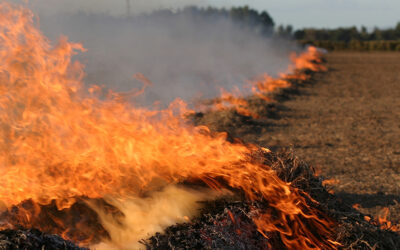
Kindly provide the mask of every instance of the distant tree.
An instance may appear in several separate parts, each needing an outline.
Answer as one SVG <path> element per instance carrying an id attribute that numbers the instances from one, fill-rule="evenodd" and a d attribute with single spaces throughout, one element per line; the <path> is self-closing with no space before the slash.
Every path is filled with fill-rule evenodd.
<path id="1" fill-rule="evenodd" d="M 296 30 L 294 33 L 294 39 L 299 40 L 305 40 L 305 34 L 306 34 L 304 29 L 300 29 L 302 30 Z"/>
<path id="2" fill-rule="evenodd" d="M 369 40 L 368 39 L 369 35 L 366 27 L 364 26 L 361 27 L 360 35 L 360 39 L 363 41 Z"/>
<path id="3" fill-rule="evenodd" d="M 274 23 L 273 19 L 270 16 L 266 11 L 259 13 L 257 10 L 249 8 L 247 5 L 243 7 L 233 7 L 230 11 L 230 15 L 233 21 L 239 24 L 243 27 L 249 28 L 262 35 L 271 35 L 273 31 Z"/>
<path id="4" fill-rule="evenodd" d="M 375 27 L 371 35 L 370 40 L 382 40 L 383 38 L 381 30 L 379 28 Z"/>
<path id="5" fill-rule="evenodd" d="M 356 27 L 351 27 L 331 29 L 318 29 L 306 28 L 297 30 L 293 32 L 293 38 L 304 44 L 311 44 L 322 47 L 329 50 L 355 50 L 359 51 L 368 50 L 379 50 L 392 51 L 399 50 L 400 40 L 400 22 L 393 28 L 384 29 L 374 28 L 370 33 L 364 25 L 359 31 Z M 284 27 L 278 27 L 276 31 L 278 34 L 285 33 Z"/>
<path id="6" fill-rule="evenodd" d="M 271 16 L 265 11 L 260 12 L 247 6 L 239 7 L 234 7 L 229 10 L 222 8 L 221 9 L 212 7 L 201 8 L 194 6 L 189 6 L 184 8 L 173 13 L 169 11 L 164 12 L 160 11 L 153 12 L 150 16 L 157 15 L 155 16 L 161 15 L 165 16 L 170 15 L 171 17 L 176 16 L 182 15 L 193 18 L 202 19 L 202 18 L 207 19 L 213 18 L 216 19 L 222 19 L 224 18 L 232 20 L 238 27 L 250 30 L 264 36 L 270 36 L 273 32 L 274 22 Z"/>
<path id="7" fill-rule="evenodd" d="M 290 39 L 293 37 L 293 26 L 289 25 L 285 26 L 281 25 L 279 25 L 276 30 L 276 33 L 278 37 Z"/>
<path id="8" fill-rule="evenodd" d="M 400 22 L 398 22 L 395 28 L 395 36 L 397 40 L 400 40 Z"/>
<path id="9" fill-rule="evenodd" d="M 331 50 L 335 49 L 368 50 L 399 50 L 400 38 L 400 21 L 394 28 L 384 29 L 375 28 L 369 32 L 366 27 L 362 26 L 360 30 L 355 27 L 342 27 L 334 29 L 327 29 L 305 28 L 296 30 L 290 25 L 280 25 L 274 29 L 275 25 L 274 21 L 267 11 L 260 12 L 247 6 L 233 7 L 230 9 L 210 7 L 202 8 L 191 6 L 175 11 L 167 10 L 159 10 L 147 15 L 147 17 L 152 18 L 161 17 L 160 21 L 166 18 L 174 18 L 182 16 L 186 18 L 194 18 L 197 20 L 214 20 L 226 19 L 232 21 L 238 28 L 247 30 L 263 36 L 269 37 L 273 35 L 287 39 L 294 39 L 299 41 L 303 44 L 313 44 Z"/>

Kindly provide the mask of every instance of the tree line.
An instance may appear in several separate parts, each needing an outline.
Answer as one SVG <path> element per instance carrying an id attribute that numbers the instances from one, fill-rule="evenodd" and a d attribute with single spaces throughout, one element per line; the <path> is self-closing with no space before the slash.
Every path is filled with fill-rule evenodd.
<path id="1" fill-rule="evenodd" d="M 209 7 L 204 8 L 193 6 L 189 6 L 182 9 L 174 10 L 158 10 L 146 15 L 142 15 L 131 18 L 144 19 L 147 17 L 152 19 L 163 18 L 186 18 L 184 17 L 203 20 L 214 20 L 227 19 L 231 21 L 240 28 L 246 29 L 263 36 L 272 36 L 274 32 L 274 28 L 275 24 L 272 18 L 267 11 L 258 11 L 247 6 L 239 7 L 233 7 L 229 9 Z"/>
<path id="2" fill-rule="evenodd" d="M 296 30 L 290 25 L 284 26 L 282 25 L 276 26 L 274 21 L 267 11 L 260 11 L 253 9 L 248 6 L 238 7 L 233 7 L 229 9 L 209 7 L 203 8 L 192 6 L 174 11 L 170 10 L 162 10 L 153 12 L 149 16 L 153 18 L 159 16 L 167 17 L 188 16 L 192 18 L 208 19 L 215 19 L 226 18 L 232 20 L 238 27 L 250 30 L 262 36 L 282 38 L 295 40 L 303 45 L 313 45 L 330 50 L 347 50 L 370 51 L 376 50 L 387 51 L 400 51 L 400 22 L 393 28 L 382 29 L 376 28 L 369 30 L 365 27 L 358 28 L 354 26 L 353 27 L 329 29 L 305 28 Z"/>
<path id="3" fill-rule="evenodd" d="M 289 36 L 303 44 L 310 44 L 330 50 L 346 50 L 369 51 L 377 50 L 384 51 L 400 51 L 400 21 L 395 27 L 384 29 L 375 28 L 370 31 L 365 27 L 358 28 L 354 27 L 330 29 L 316 29 L 312 28 L 300 29 L 288 34 L 283 33 L 284 36 Z"/>

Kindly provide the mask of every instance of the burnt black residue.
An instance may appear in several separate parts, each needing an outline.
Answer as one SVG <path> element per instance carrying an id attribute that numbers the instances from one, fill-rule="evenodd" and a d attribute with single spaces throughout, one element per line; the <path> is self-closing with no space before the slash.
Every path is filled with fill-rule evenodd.
<path id="1" fill-rule="evenodd" d="M 222 200 L 207 202 L 200 216 L 189 223 L 180 224 L 169 227 L 163 233 L 159 233 L 141 242 L 149 249 L 269 249 L 286 249 L 281 240 L 279 234 L 271 234 L 266 238 L 258 232 L 256 227 L 251 218 L 257 217 L 257 211 L 262 211 L 269 206 L 266 201 L 256 202 Z M 350 206 L 345 204 L 334 195 L 329 193 L 322 184 L 322 178 L 316 176 L 312 168 L 294 156 L 292 152 L 282 152 L 278 154 L 272 153 L 260 153 L 254 156 L 260 161 L 274 169 L 279 177 L 286 182 L 291 182 L 292 186 L 299 189 L 301 193 L 310 195 L 318 203 L 309 203 L 316 209 L 333 219 L 336 223 L 333 236 L 334 240 L 341 244 L 340 249 L 400 249 L 400 234 L 386 230 L 382 230 L 377 226 L 365 221 L 364 215 Z"/>
<path id="2" fill-rule="evenodd" d="M 0 249 L 4 250 L 7 249 L 17 249 L 30 250 L 45 249 L 74 250 L 84 250 L 87 248 L 81 248 L 68 241 L 65 240 L 60 237 L 61 236 L 44 234 L 38 230 L 33 229 L 31 230 L 8 230 L 0 231 Z"/>

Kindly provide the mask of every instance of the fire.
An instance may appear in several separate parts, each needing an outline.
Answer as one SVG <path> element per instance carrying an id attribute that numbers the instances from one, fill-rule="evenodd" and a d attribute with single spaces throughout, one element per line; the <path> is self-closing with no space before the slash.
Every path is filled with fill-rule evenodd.
<path id="1" fill-rule="evenodd" d="M 388 218 L 390 214 L 390 211 L 388 207 L 384 207 L 380 212 L 380 214 L 377 219 L 377 220 L 370 222 L 380 227 L 383 230 L 390 230 L 394 232 L 400 232 L 400 224 L 391 222 Z"/>
<path id="2" fill-rule="evenodd" d="M 292 85 L 291 81 L 304 81 L 308 80 L 309 76 L 305 71 L 322 72 L 327 70 L 326 66 L 321 65 L 322 61 L 321 56 L 321 52 L 317 50 L 317 48 L 310 46 L 307 50 L 299 55 L 292 53 L 290 58 L 292 63 L 288 68 L 285 73 L 281 73 L 278 78 L 274 78 L 267 74 L 265 74 L 249 82 L 249 84 L 252 94 L 268 102 L 274 102 L 268 95 L 275 92 L 279 89 L 290 88 Z M 259 118 L 258 115 L 253 112 L 249 109 L 249 104 L 245 97 L 237 90 L 230 92 L 221 89 L 221 96 L 213 102 L 213 108 L 217 110 L 231 109 L 231 108 L 235 109 L 237 113 L 255 118 Z"/>
<path id="3" fill-rule="evenodd" d="M 383 230 L 389 230 L 391 231 L 400 233 L 400 224 L 398 221 L 397 223 L 389 220 L 390 213 L 390 209 L 387 207 L 383 207 L 379 212 L 378 218 L 374 219 L 369 216 L 364 216 L 364 219 L 374 225 L 377 226 Z M 353 208 L 357 210 L 361 210 L 362 206 L 359 204 L 353 204 Z"/>
<path id="4" fill-rule="evenodd" d="M 293 65 L 290 66 L 289 69 L 296 70 L 310 70 L 316 72 L 322 71 L 326 71 L 327 69 L 325 66 L 321 65 L 322 61 L 320 54 L 316 47 L 310 46 L 309 48 L 308 46 L 308 51 L 300 54 L 298 57 L 296 53 L 291 54 L 291 60 Z"/>
<path id="5" fill-rule="evenodd" d="M 249 109 L 248 108 L 249 103 L 246 99 L 242 97 L 240 92 L 237 88 L 235 91 L 231 92 L 226 91 L 223 89 L 221 89 L 221 96 L 213 101 L 212 104 L 215 109 L 220 111 L 225 109 L 234 107 L 236 111 L 240 114 L 257 118 L 258 116 L 257 114 L 253 112 Z"/>
<path id="6" fill-rule="evenodd" d="M 148 192 L 186 181 L 200 180 L 216 190 L 226 187 L 244 192 L 248 200 L 264 200 L 268 203 L 269 211 L 260 211 L 258 216 L 253 219 L 261 233 L 268 237 L 271 233 L 278 234 L 288 248 L 333 248 L 338 244 L 332 241 L 332 222 L 324 215 L 307 205 L 312 199 L 278 178 L 271 168 L 253 160 L 251 154 L 256 150 L 256 146 L 227 142 L 225 133 L 212 134 L 206 126 L 195 127 L 188 124 L 184 117 L 191 112 L 181 100 L 177 99 L 168 109 L 155 111 L 136 107 L 126 99 L 132 96 L 110 92 L 104 97 L 98 87 L 94 86 L 86 91 L 82 83 L 83 66 L 71 59 L 74 54 L 85 49 L 79 44 L 70 43 L 64 37 L 54 47 L 34 25 L 32 12 L 22 7 L 2 2 L 0 9 L 0 180 L 0 200 L 8 211 L 19 204 L 24 212 L 24 225 L 28 227 L 34 223 L 43 207 L 53 205 L 60 212 L 71 209 L 82 200 L 103 198 L 120 202 L 138 199 Z M 45 225 L 34 225 L 50 233 L 57 231 Z M 84 241 L 67 233 L 63 235 L 75 241 Z M 7 221 L 3 227 L 9 227 L 15 221 Z M 28 201 L 32 206 L 20 205 Z M 53 218 L 59 225 L 64 222 Z M 190 215 L 182 213 L 181 218 Z"/>
<path id="7" fill-rule="evenodd" d="M 385 207 L 380 211 L 380 215 L 379 215 L 377 220 L 376 221 L 372 221 L 372 223 L 378 226 L 383 230 L 389 230 L 391 231 L 400 233 L 400 224 L 398 223 L 394 223 L 388 219 L 389 215 L 390 215 L 390 211 L 388 207 Z"/>
<path id="8" fill-rule="evenodd" d="M 336 185 L 340 183 L 340 180 L 338 180 L 333 178 L 331 179 L 327 179 L 322 181 L 322 185 Z"/>

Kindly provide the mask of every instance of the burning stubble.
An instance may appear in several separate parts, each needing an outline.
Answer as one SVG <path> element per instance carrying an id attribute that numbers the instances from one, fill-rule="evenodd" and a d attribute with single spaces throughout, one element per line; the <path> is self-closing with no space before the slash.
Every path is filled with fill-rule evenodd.
<path id="1" fill-rule="evenodd" d="M 273 169 L 251 158 L 257 146 L 228 142 L 226 133 L 211 133 L 207 127 L 195 127 L 187 123 L 183 116 L 189 111 L 183 101 L 178 99 L 166 109 L 157 111 L 137 107 L 128 102 L 118 93 L 112 92 L 105 98 L 100 98 L 92 88 L 87 91 L 82 82 L 83 66 L 70 58 L 84 48 L 79 44 L 71 43 L 65 38 L 53 47 L 32 22 L 33 13 L 20 7 L 2 3 L 0 7 L 0 102 L 0 184 L 0 200 L 10 209 L 29 200 L 31 212 L 21 209 L 25 227 L 32 227 L 42 206 L 53 205 L 57 212 L 71 208 L 77 203 L 78 196 L 90 199 L 100 199 L 106 197 L 119 197 L 130 202 L 124 205 L 115 201 L 110 201 L 128 215 L 129 208 L 141 206 L 148 207 L 156 203 L 137 200 L 143 190 L 147 190 L 154 180 L 160 179 L 167 183 L 177 184 L 190 180 L 200 181 L 215 189 L 224 185 L 242 192 L 248 200 L 265 200 L 273 213 L 263 212 L 254 222 L 262 235 L 277 234 L 287 247 L 303 249 L 310 245 L 325 248 L 334 248 L 335 244 L 331 239 L 332 222 L 308 205 L 308 201 L 299 191 L 280 179 Z M 56 224 L 50 227 L 46 224 L 35 224 L 38 228 L 50 233 L 63 226 L 56 217 Z M 188 216 L 182 207 L 176 207 L 178 213 L 171 214 L 172 217 Z M 193 201 L 198 199 L 197 195 L 188 195 L 186 200 Z M 113 228 L 112 224 L 104 219 L 104 227 Z M 84 243 L 83 239 L 71 237 L 73 241 Z M 160 227 L 167 226 L 163 220 Z M 9 223 L 19 223 L 10 219 Z"/>

